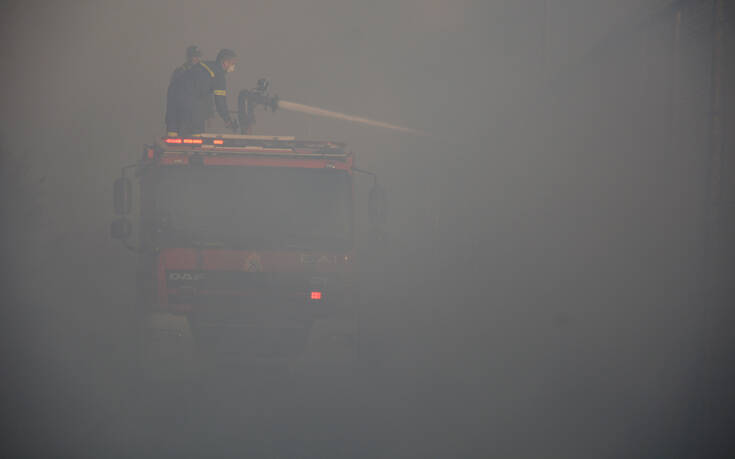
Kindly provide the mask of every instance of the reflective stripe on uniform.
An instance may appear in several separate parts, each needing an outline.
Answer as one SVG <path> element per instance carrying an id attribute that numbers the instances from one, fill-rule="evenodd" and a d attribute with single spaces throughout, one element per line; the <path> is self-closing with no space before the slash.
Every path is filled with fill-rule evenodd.
<path id="1" fill-rule="evenodd" d="M 224 96 L 226 95 L 226 91 L 224 90 L 214 90 L 214 95 L 219 96 Z"/>
<path id="2" fill-rule="evenodd" d="M 209 72 L 211 77 L 214 78 L 215 74 L 214 73 L 204 62 L 200 62 L 201 65 Z"/>

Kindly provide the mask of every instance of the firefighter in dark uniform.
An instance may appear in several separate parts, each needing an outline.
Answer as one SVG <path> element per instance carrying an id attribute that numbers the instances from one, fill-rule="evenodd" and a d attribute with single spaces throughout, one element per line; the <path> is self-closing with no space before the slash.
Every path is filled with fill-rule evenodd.
<path id="1" fill-rule="evenodd" d="M 237 120 L 231 117 L 226 102 L 226 74 L 235 70 L 236 60 L 236 55 L 232 50 L 222 49 L 218 54 L 215 61 L 200 62 L 185 73 L 182 98 L 182 105 L 185 109 L 180 135 L 195 135 L 205 132 L 205 123 L 209 116 L 213 95 L 216 111 L 225 122 L 228 128 L 237 131 L 238 127 Z"/>
<path id="2" fill-rule="evenodd" d="M 183 79 L 186 73 L 193 67 L 199 64 L 202 54 L 198 46 L 193 45 L 186 48 L 186 62 L 174 70 L 170 80 L 167 92 L 165 121 L 167 129 L 167 135 L 171 137 L 178 136 L 180 129 L 180 120 L 182 109 L 180 102 L 183 88 Z"/>

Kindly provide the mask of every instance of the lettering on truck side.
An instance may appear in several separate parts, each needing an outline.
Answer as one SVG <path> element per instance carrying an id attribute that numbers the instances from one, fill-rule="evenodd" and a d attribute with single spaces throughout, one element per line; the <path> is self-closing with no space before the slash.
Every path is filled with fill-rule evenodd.
<path id="1" fill-rule="evenodd" d="M 205 277 L 205 273 L 198 273 L 176 272 L 168 272 L 168 280 L 175 281 L 196 281 L 201 280 Z"/>

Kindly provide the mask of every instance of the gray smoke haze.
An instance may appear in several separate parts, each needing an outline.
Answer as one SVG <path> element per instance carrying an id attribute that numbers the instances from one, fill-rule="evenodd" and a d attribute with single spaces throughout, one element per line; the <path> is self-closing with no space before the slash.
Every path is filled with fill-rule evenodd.
<path id="1" fill-rule="evenodd" d="M 676 7 L 687 13 L 709 2 L 569 0 L 525 1 L 269 1 L 5 2 L 0 9 L 2 70 L 2 311 L 4 449 L 16 457 L 581 457 L 729 457 L 735 404 L 732 389 L 732 233 L 705 259 L 705 217 L 708 204 L 709 74 L 712 46 L 706 33 L 674 47 Z M 387 249 L 364 253 L 366 368 L 357 378 L 317 376 L 302 381 L 268 374 L 220 374 L 201 386 L 152 394 L 137 389 L 134 362 L 135 257 L 109 236 L 112 184 L 123 166 L 138 160 L 142 146 L 164 133 L 163 113 L 169 77 L 190 44 L 198 44 L 210 60 L 225 46 L 239 53 L 238 70 L 227 79 L 230 109 L 238 92 L 265 76 L 283 99 L 429 132 L 425 138 L 287 111 L 259 113 L 254 133 L 348 142 L 362 168 L 375 170 L 390 196 Z M 731 220 L 733 196 L 733 64 L 730 52 L 723 82 L 726 119 L 722 197 Z M 733 51 L 733 8 L 727 7 L 726 50 Z"/>

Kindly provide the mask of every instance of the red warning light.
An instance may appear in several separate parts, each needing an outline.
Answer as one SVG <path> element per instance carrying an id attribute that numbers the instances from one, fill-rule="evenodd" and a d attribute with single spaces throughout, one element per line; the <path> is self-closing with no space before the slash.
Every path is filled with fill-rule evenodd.
<path id="1" fill-rule="evenodd" d="M 167 138 L 165 141 L 166 143 L 171 144 L 180 144 L 182 143 L 182 139 L 180 138 Z"/>
<path id="2" fill-rule="evenodd" d="M 224 143 L 225 142 L 221 139 L 214 139 L 213 142 L 213 144 L 218 145 L 223 145 Z"/>
<path id="3" fill-rule="evenodd" d="M 155 155 L 155 153 L 153 149 L 147 149 L 147 158 L 150 159 L 154 159 Z"/>
<path id="4" fill-rule="evenodd" d="M 320 291 L 311 291 L 310 298 L 313 300 L 321 300 L 322 298 L 322 292 Z"/>
<path id="5" fill-rule="evenodd" d="M 203 143 L 202 139 L 183 139 L 183 143 L 186 144 L 201 144 Z"/>

